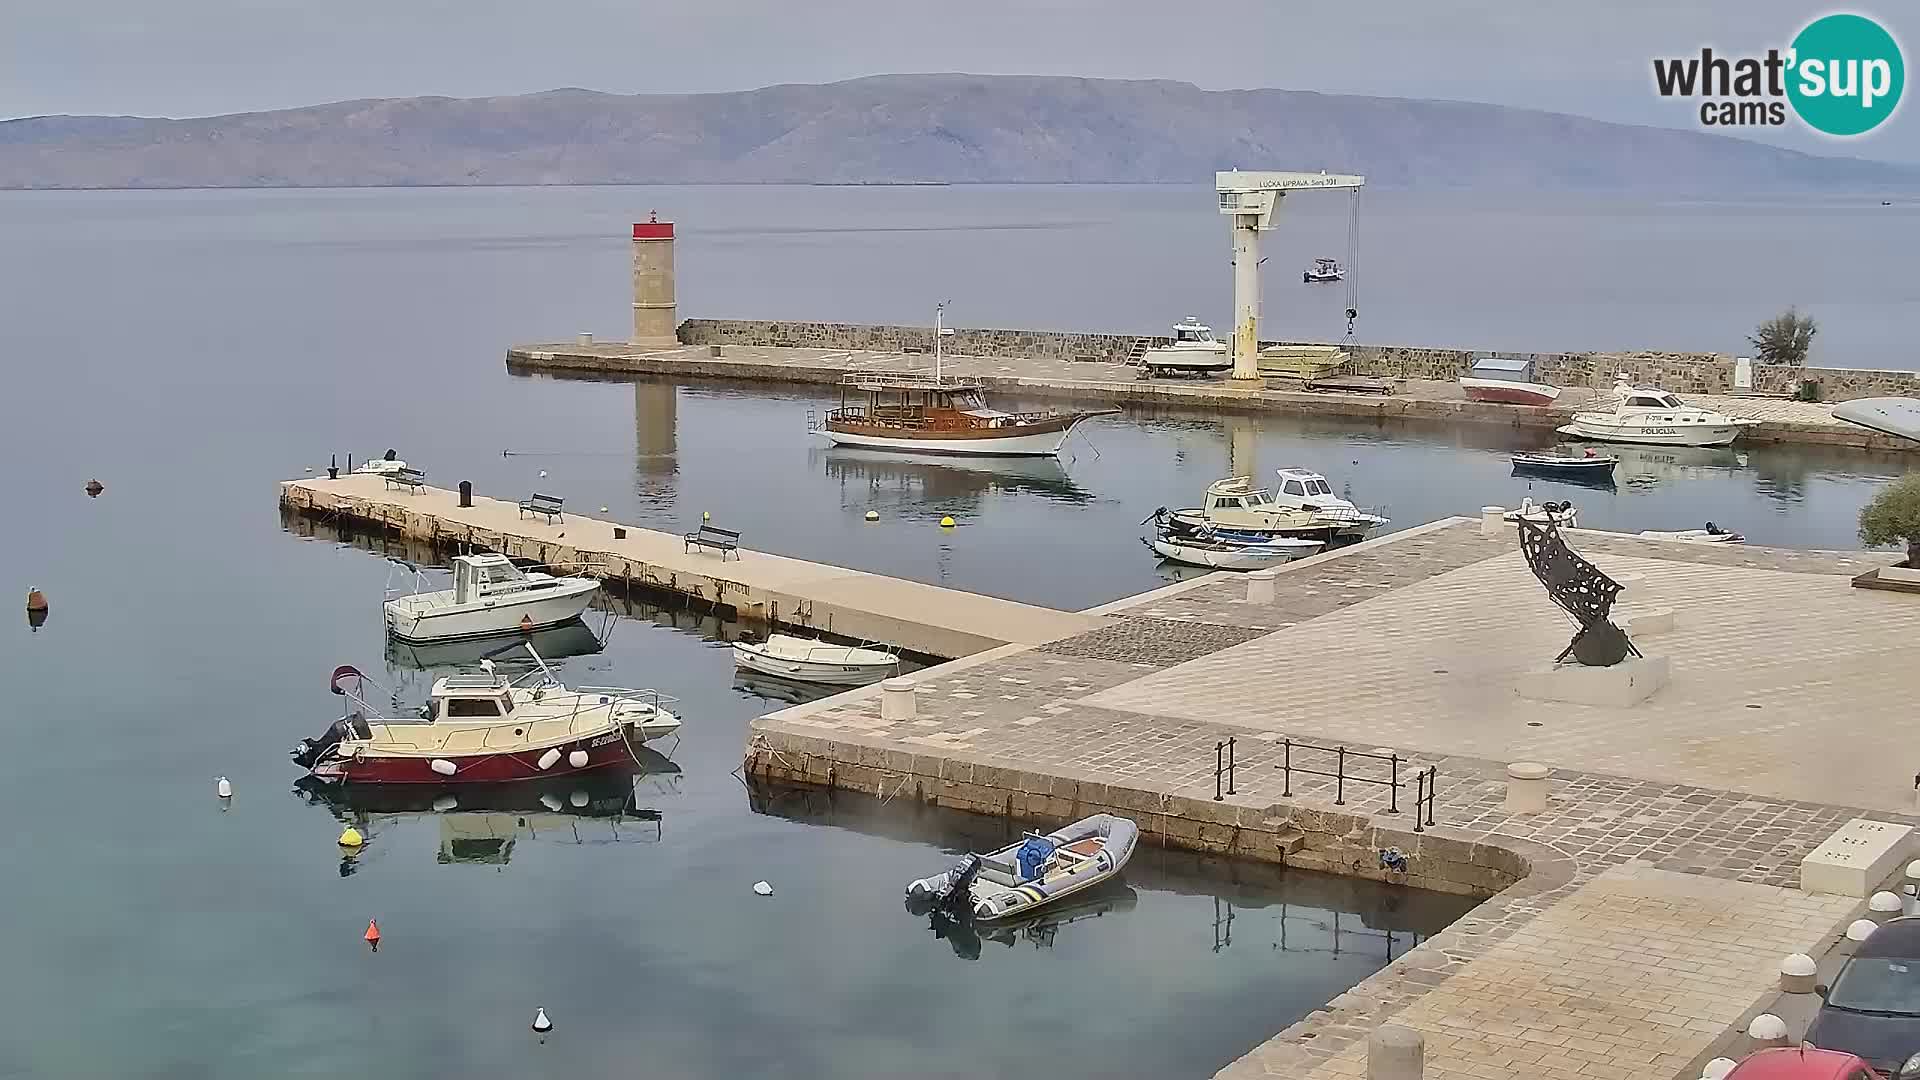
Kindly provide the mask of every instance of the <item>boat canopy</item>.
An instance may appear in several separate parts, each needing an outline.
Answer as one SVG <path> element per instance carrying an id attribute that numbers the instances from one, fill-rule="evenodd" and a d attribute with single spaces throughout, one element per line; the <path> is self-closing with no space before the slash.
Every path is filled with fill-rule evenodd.
<path id="1" fill-rule="evenodd" d="M 1303 470 L 1289 469 L 1279 469 L 1277 473 L 1281 482 L 1281 491 L 1287 495 L 1300 496 L 1329 496 L 1333 494 L 1329 483 L 1322 475 Z"/>
<path id="2" fill-rule="evenodd" d="M 1178 343 L 1186 342 L 1197 343 L 1210 343 L 1215 340 L 1211 328 L 1198 322 L 1191 316 L 1187 321 L 1173 325 L 1173 342 Z"/>
<path id="3" fill-rule="evenodd" d="M 1534 361 L 1527 359 L 1496 357 L 1480 357 L 1475 359 L 1469 373 L 1472 378 L 1498 381 L 1532 383 L 1537 381 L 1534 376 Z"/>

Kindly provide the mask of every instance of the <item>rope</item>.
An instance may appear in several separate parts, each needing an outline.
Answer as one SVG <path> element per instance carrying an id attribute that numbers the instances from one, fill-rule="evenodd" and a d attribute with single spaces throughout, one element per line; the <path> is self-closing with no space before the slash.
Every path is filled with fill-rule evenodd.
<path id="1" fill-rule="evenodd" d="M 1350 192 L 1350 204 L 1348 238 L 1348 270 L 1346 278 L 1347 310 L 1348 323 L 1347 338 L 1352 339 L 1354 331 L 1354 323 L 1358 314 L 1359 240 L 1358 209 L 1359 188 Z"/>

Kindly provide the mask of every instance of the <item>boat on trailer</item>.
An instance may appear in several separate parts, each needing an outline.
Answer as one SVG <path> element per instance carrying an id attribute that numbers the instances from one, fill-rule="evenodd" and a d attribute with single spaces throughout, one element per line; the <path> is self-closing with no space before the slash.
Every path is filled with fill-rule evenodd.
<path id="1" fill-rule="evenodd" d="M 909 883 L 905 892 L 909 900 L 927 900 L 957 909 L 961 914 L 981 923 L 1030 915 L 1040 909 L 1117 877 L 1130 859 L 1138 839 L 1138 827 L 1131 819 L 1098 813 L 1044 835 L 1031 832 L 1016 843 L 987 854 L 970 854 L 946 872 Z"/>
<path id="2" fill-rule="evenodd" d="M 502 554 L 457 555 L 452 561 L 453 589 L 423 590 L 403 595 L 389 593 L 384 606 L 385 623 L 391 635 L 405 642 L 440 642 L 546 629 L 580 618 L 600 586 L 596 579 L 584 577 L 558 577 L 537 569 L 524 569 Z"/>
<path id="3" fill-rule="evenodd" d="M 762 642 L 737 641 L 733 646 L 735 662 L 740 669 L 800 682 L 844 686 L 864 686 L 896 674 L 900 669 L 900 658 L 897 652 L 880 648 L 841 645 L 794 635 L 772 633 Z"/>
<path id="4" fill-rule="evenodd" d="M 535 652 L 536 670 L 512 682 L 484 661 L 480 672 L 436 678 L 425 705 L 413 716 L 381 717 L 365 696 L 371 681 L 349 664 L 335 669 L 329 689 L 346 700 L 343 715 L 317 738 L 303 740 L 290 750 L 292 760 L 317 780 L 348 783 L 411 784 L 493 783 L 558 776 L 635 763 L 639 746 L 678 731 L 682 721 L 664 707 L 671 699 L 652 690 L 562 685 Z"/>
<path id="5" fill-rule="evenodd" d="M 1232 360 L 1226 342 L 1215 339 L 1212 329 L 1191 316 L 1173 326 L 1169 345 L 1149 347 L 1143 352 L 1141 362 L 1150 374 L 1205 374 L 1231 370 Z"/>

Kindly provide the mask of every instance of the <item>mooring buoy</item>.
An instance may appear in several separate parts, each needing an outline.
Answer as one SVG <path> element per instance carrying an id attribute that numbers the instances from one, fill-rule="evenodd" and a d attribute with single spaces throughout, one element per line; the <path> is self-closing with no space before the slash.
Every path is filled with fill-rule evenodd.
<path id="1" fill-rule="evenodd" d="M 29 613 L 36 612 L 46 612 L 49 607 L 47 599 L 43 593 L 36 588 L 32 588 L 27 595 L 26 602 L 26 609 Z"/>
<path id="2" fill-rule="evenodd" d="M 227 800 L 231 799 L 233 793 L 231 784 L 227 777 L 223 776 L 217 778 L 216 783 L 216 791 L 217 797 L 223 800 Z"/>
<path id="3" fill-rule="evenodd" d="M 364 845 L 364 836 L 355 828 L 348 825 L 340 835 L 337 842 L 340 847 L 352 849 L 356 849 Z"/>
<path id="4" fill-rule="evenodd" d="M 870 510 L 865 513 L 864 517 L 866 521 L 871 522 L 878 521 L 880 516 L 877 511 Z"/>
<path id="5" fill-rule="evenodd" d="M 531 1030 L 544 1036 L 552 1031 L 554 1025 L 545 1012 L 543 1006 L 536 1009 L 536 1015 L 531 1024 Z"/>
<path id="6" fill-rule="evenodd" d="M 382 936 L 376 920 L 370 919 L 369 924 L 362 937 L 368 944 L 371 951 L 377 952 Z"/>
<path id="7" fill-rule="evenodd" d="M 89 496 L 96 498 L 104 491 L 104 485 L 96 479 L 92 479 L 86 484 L 84 489 Z"/>
<path id="8" fill-rule="evenodd" d="M 953 528 L 957 525 L 954 518 L 950 516 L 943 516 L 939 524 L 943 528 Z"/>

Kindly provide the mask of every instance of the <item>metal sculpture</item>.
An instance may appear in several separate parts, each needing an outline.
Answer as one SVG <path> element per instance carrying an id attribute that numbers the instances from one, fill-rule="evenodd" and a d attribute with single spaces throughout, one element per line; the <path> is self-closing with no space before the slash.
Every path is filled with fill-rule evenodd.
<path id="1" fill-rule="evenodd" d="M 1622 629 L 1610 622 L 1610 611 L 1623 587 L 1570 548 L 1553 522 L 1535 522 L 1523 519 L 1518 522 L 1522 553 L 1532 573 L 1545 586 L 1551 599 L 1575 619 L 1580 629 L 1554 662 L 1563 663 L 1570 655 L 1582 665 L 1600 667 L 1616 665 L 1629 656 L 1641 656 Z"/>

